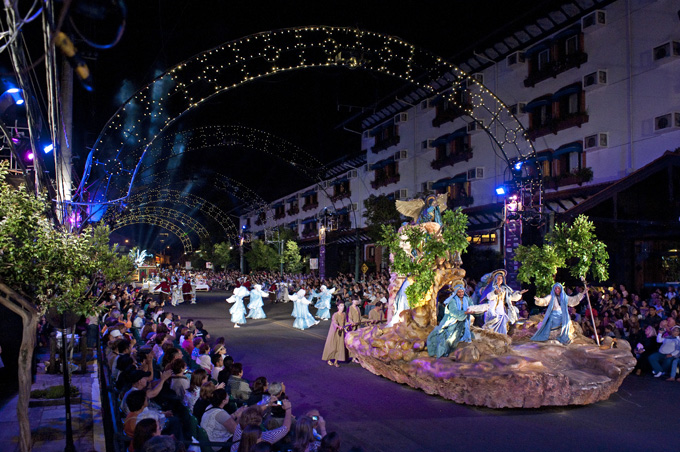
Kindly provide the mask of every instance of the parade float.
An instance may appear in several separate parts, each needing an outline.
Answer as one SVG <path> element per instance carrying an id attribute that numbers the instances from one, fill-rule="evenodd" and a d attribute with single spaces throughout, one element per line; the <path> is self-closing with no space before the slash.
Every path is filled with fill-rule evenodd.
<path id="1" fill-rule="evenodd" d="M 428 336 L 437 325 L 437 304 L 440 291 L 464 283 L 465 272 L 459 255 L 467 248 L 466 229 L 467 217 L 459 211 L 447 210 L 443 198 L 431 197 L 398 206 L 400 212 L 415 219 L 412 223 L 403 225 L 397 232 L 385 228 L 382 244 L 388 246 L 391 252 L 391 282 L 387 324 L 370 326 L 346 333 L 345 343 L 362 367 L 377 375 L 460 403 L 495 408 L 533 408 L 545 406 L 583 405 L 605 400 L 616 391 L 636 364 L 627 341 L 608 338 L 600 342 L 584 336 L 579 325 L 573 322 L 568 325 L 569 344 L 565 345 L 558 341 L 559 329 L 551 331 L 548 340 L 538 342 L 530 340 L 538 332 L 543 316 L 539 315 L 515 322 L 505 335 L 469 324 L 471 342 L 461 342 L 446 356 L 438 358 L 429 354 L 427 348 Z M 534 256 L 544 250 L 531 248 L 523 253 Z M 409 305 L 401 310 L 399 306 L 405 294 Z M 551 259 L 555 272 L 559 260 Z M 525 270 L 522 277 L 528 278 L 532 272 Z M 553 273 L 543 277 L 548 279 L 555 277 Z M 537 268 L 527 262 L 527 269 Z"/>

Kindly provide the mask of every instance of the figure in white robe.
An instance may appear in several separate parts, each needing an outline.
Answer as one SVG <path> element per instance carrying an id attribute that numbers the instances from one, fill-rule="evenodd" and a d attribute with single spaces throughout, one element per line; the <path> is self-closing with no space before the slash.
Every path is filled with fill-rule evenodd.
<path id="1" fill-rule="evenodd" d="M 319 323 L 309 312 L 308 308 L 311 303 L 312 302 L 305 297 L 305 290 L 300 289 L 296 294 L 291 296 L 291 298 L 297 306 L 297 315 L 293 325 L 294 328 L 304 330 Z"/>
<path id="2" fill-rule="evenodd" d="M 263 297 L 268 297 L 269 293 L 262 290 L 262 286 L 259 284 L 255 284 L 250 292 L 250 301 L 248 305 L 249 312 L 248 313 L 247 318 L 256 319 L 265 319 L 266 316 L 263 310 L 264 303 L 263 302 Z"/>
<path id="3" fill-rule="evenodd" d="M 406 289 L 411 285 L 412 281 L 410 277 L 405 279 L 400 288 L 394 300 L 394 305 L 393 314 L 390 320 L 387 325 L 389 327 L 393 326 L 398 323 L 402 321 L 401 317 L 401 313 L 406 310 L 410 308 L 408 300 L 406 293 Z"/>
<path id="4" fill-rule="evenodd" d="M 468 310 L 474 313 L 479 313 L 484 312 L 484 323 L 483 328 L 494 331 L 501 334 L 507 334 L 508 330 L 508 324 L 514 324 L 518 319 L 519 309 L 512 303 L 520 300 L 522 296 L 527 290 L 515 291 L 505 283 L 505 270 L 494 272 L 493 279 L 493 289 L 485 296 L 489 303 L 485 303 L 469 307 Z"/>
<path id="5" fill-rule="evenodd" d="M 331 299 L 336 289 L 335 288 L 329 289 L 323 284 L 320 288 L 320 293 L 318 297 L 319 299 L 315 306 L 318 310 L 317 313 L 317 317 L 323 320 L 330 320 L 330 315 Z"/>
<path id="6" fill-rule="evenodd" d="M 231 315 L 231 320 L 235 328 L 239 328 L 241 324 L 246 324 L 246 309 L 243 300 L 243 298 L 249 295 L 248 289 L 243 286 L 235 289 L 232 296 L 227 299 L 227 302 L 233 304 L 229 311 Z"/>
<path id="7" fill-rule="evenodd" d="M 171 295 L 171 302 L 172 306 L 176 306 L 181 303 L 183 303 L 183 296 L 181 290 L 181 286 L 177 285 L 173 285 L 175 286 L 172 286 Z"/>

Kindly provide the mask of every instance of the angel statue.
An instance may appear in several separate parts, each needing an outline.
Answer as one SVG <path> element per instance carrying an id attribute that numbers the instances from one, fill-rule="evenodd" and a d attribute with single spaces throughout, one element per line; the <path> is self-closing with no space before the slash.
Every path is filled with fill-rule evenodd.
<path id="1" fill-rule="evenodd" d="M 415 199 L 407 201 L 395 200 L 396 208 L 402 215 L 412 218 L 415 224 L 420 224 L 433 222 L 438 224 L 441 228 L 442 222 L 442 213 L 447 207 L 446 202 L 447 194 L 441 194 L 439 195 L 429 195 L 424 199 Z"/>

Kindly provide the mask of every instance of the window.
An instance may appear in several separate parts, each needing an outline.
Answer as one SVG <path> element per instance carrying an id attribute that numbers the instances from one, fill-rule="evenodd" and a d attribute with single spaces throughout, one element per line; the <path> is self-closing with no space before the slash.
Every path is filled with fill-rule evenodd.
<path id="1" fill-rule="evenodd" d="M 547 69 L 550 62 L 550 49 L 547 49 L 540 52 L 539 51 L 538 60 L 538 71 L 542 71 Z"/>
<path id="2" fill-rule="evenodd" d="M 524 81 L 525 87 L 533 87 L 538 83 L 544 80 L 555 77 L 559 74 L 575 67 L 578 67 L 587 61 L 588 57 L 583 48 L 583 41 L 580 26 L 576 25 L 563 30 L 551 39 L 545 40 L 526 51 L 525 55 L 529 62 L 529 72 L 527 77 Z"/>
<path id="3" fill-rule="evenodd" d="M 474 245 L 489 245 L 497 243 L 497 235 L 494 231 L 489 233 L 475 234 L 467 237 L 468 242 L 472 243 Z"/>
<path id="4" fill-rule="evenodd" d="M 376 163 L 374 166 L 374 181 L 370 183 L 374 189 L 386 186 L 400 181 L 400 177 L 398 170 L 398 163 L 391 159 L 389 159 L 384 161 Z"/>
<path id="5" fill-rule="evenodd" d="M 576 54 L 579 50 L 579 43 L 578 41 L 579 37 L 577 36 L 570 36 L 572 37 L 568 37 L 565 41 L 565 55 L 571 55 Z"/>
<path id="6" fill-rule="evenodd" d="M 400 139 L 399 134 L 399 126 L 391 121 L 373 129 L 372 135 L 375 137 L 375 145 L 371 148 L 372 152 L 377 153 L 399 143 Z"/>

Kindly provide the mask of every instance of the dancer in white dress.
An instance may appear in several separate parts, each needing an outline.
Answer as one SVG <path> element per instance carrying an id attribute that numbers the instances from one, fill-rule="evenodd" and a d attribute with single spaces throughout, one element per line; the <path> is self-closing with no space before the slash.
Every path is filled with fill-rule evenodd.
<path id="1" fill-rule="evenodd" d="M 496 270 L 492 276 L 492 290 L 486 294 L 487 303 L 477 305 L 468 307 L 468 313 L 478 314 L 484 312 L 484 323 L 483 328 L 502 334 L 508 334 L 508 324 L 514 324 L 518 319 L 518 309 L 513 304 L 513 302 L 519 301 L 527 290 L 515 291 L 506 284 L 505 280 L 506 270 Z"/>
<path id="2" fill-rule="evenodd" d="M 249 295 L 249 291 L 244 287 L 242 286 L 235 289 L 232 296 L 225 300 L 229 303 L 233 304 L 229 311 L 231 315 L 231 320 L 235 328 L 239 328 L 241 324 L 246 324 L 246 309 L 243 302 L 243 298 Z"/>
<path id="3" fill-rule="evenodd" d="M 331 298 L 336 289 L 335 288 L 329 289 L 323 284 L 320 288 L 320 293 L 318 297 L 319 299 L 315 306 L 318 310 L 317 313 L 317 317 L 323 320 L 329 320 L 330 316 Z"/>
<path id="4" fill-rule="evenodd" d="M 259 284 L 255 284 L 253 288 L 250 292 L 250 301 L 248 305 L 249 312 L 248 313 L 247 318 L 256 319 L 265 319 L 266 316 L 263 310 L 263 297 L 268 297 L 269 293 L 262 290 L 262 286 Z"/>
<path id="5" fill-rule="evenodd" d="M 299 329 L 304 330 L 319 323 L 309 312 L 308 307 L 312 302 L 305 297 L 305 290 L 301 289 L 295 294 L 290 297 L 294 302 L 296 306 L 297 312 L 296 320 L 294 322 L 293 327 Z"/>

